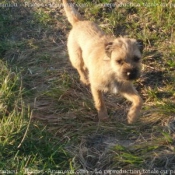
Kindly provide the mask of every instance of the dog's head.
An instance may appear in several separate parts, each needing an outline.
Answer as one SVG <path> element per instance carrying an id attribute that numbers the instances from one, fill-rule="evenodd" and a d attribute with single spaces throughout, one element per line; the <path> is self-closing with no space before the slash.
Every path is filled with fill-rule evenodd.
<path id="1" fill-rule="evenodd" d="M 112 41 L 105 44 L 105 51 L 107 56 L 105 60 L 108 61 L 110 61 L 111 65 L 112 68 L 118 79 L 122 80 L 123 81 L 131 81 L 136 79 L 139 78 L 140 74 L 141 62 L 141 57 L 143 50 L 143 42 L 140 40 L 131 39 L 127 38 L 124 38 L 120 37 L 122 38 L 117 38 Z"/>

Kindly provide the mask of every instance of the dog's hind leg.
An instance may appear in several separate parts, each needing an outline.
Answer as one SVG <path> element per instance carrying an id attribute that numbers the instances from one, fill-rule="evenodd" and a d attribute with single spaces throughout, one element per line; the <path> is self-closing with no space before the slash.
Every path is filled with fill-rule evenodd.
<path id="1" fill-rule="evenodd" d="M 87 85 L 89 84 L 87 73 L 87 69 L 85 67 L 84 62 L 82 56 L 82 51 L 80 47 L 79 48 L 78 44 L 71 42 L 71 40 L 68 41 L 68 46 L 69 58 L 71 62 L 73 67 L 77 69 L 78 73 L 79 73 L 81 82 Z"/>

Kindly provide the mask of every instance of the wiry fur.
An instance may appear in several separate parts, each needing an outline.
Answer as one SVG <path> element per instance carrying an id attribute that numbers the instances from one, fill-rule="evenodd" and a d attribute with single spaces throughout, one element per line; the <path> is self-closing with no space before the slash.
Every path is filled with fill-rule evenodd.
<path id="1" fill-rule="evenodd" d="M 138 117 L 142 104 L 142 100 L 133 86 L 132 81 L 133 80 L 139 77 L 140 73 L 141 57 L 143 46 L 141 42 L 134 39 L 120 37 L 116 38 L 107 35 L 94 23 L 90 21 L 83 20 L 81 16 L 74 8 L 69 6 L 66 0 L 63 0 L 64 8 L 69 21 L 73 27 L 69 34 L 67 46 L 68 46 L 69 57 L 72 64 L 77 70 L 80 76 L 80 80 L 86 85 L 90 84 L 93 97 L 98 114 L 100 120 L 104 120 L 108 117 L 106 108 L 103 101 L 102 92 L 112 91 L 112 92 L 121 94 L 130 101 L 132 102 L 132 106 L 129 111 L 128 116 L 128 122 L 131 123 Z"/>

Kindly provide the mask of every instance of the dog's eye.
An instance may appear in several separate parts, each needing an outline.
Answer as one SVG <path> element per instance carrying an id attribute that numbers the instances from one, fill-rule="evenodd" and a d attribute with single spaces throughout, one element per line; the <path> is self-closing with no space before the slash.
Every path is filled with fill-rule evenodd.
<path id="1" fill-rule="evenodd" d="M 121 65 L 123 64 L 123 60 L 122 59 L 120 60 L 116 60 L 117 63 Z"/>
<path id="2" fill-rule="evenodd" d="M 139 62 L 140 60 L 140 58 L 136 56 L 133 58 L 134 63 L 135 62 Z"/>

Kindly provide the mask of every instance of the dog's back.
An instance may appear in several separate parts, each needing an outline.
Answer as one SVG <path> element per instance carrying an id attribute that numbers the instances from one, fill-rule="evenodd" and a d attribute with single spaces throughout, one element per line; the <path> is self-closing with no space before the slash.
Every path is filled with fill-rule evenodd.
<path id="1" fill-rule="evenodd" d="M 87 56 L 85 55 L 90 55 L 90 53 L 99 47 L 104 47 L 105 44 L 103 44 L 107 41 L 107 37 L 105 34 L 98 25 L 91 21 L 85 20 L 83 18 L 75 9 L 72 4 L 68 4 L 67 0 L 63 0 L 63 4 L 65 12 L 69 22 L 70 22 L 73 27 L 70 32 L 69 35 L 67 45 L 68 45 L 68 49 L 70 60 L 75 68 L 76 67 L 78 66 L 74 66 L 73 60 L 72 57 L 75 57 L 75 52 L 79 54 L 79 58 L 82 57 L 82 59 L 86 67 L 88 60 L 86 60 Z M 83 52 L 80 51 L 84 50 L 83 51 Z"/>

